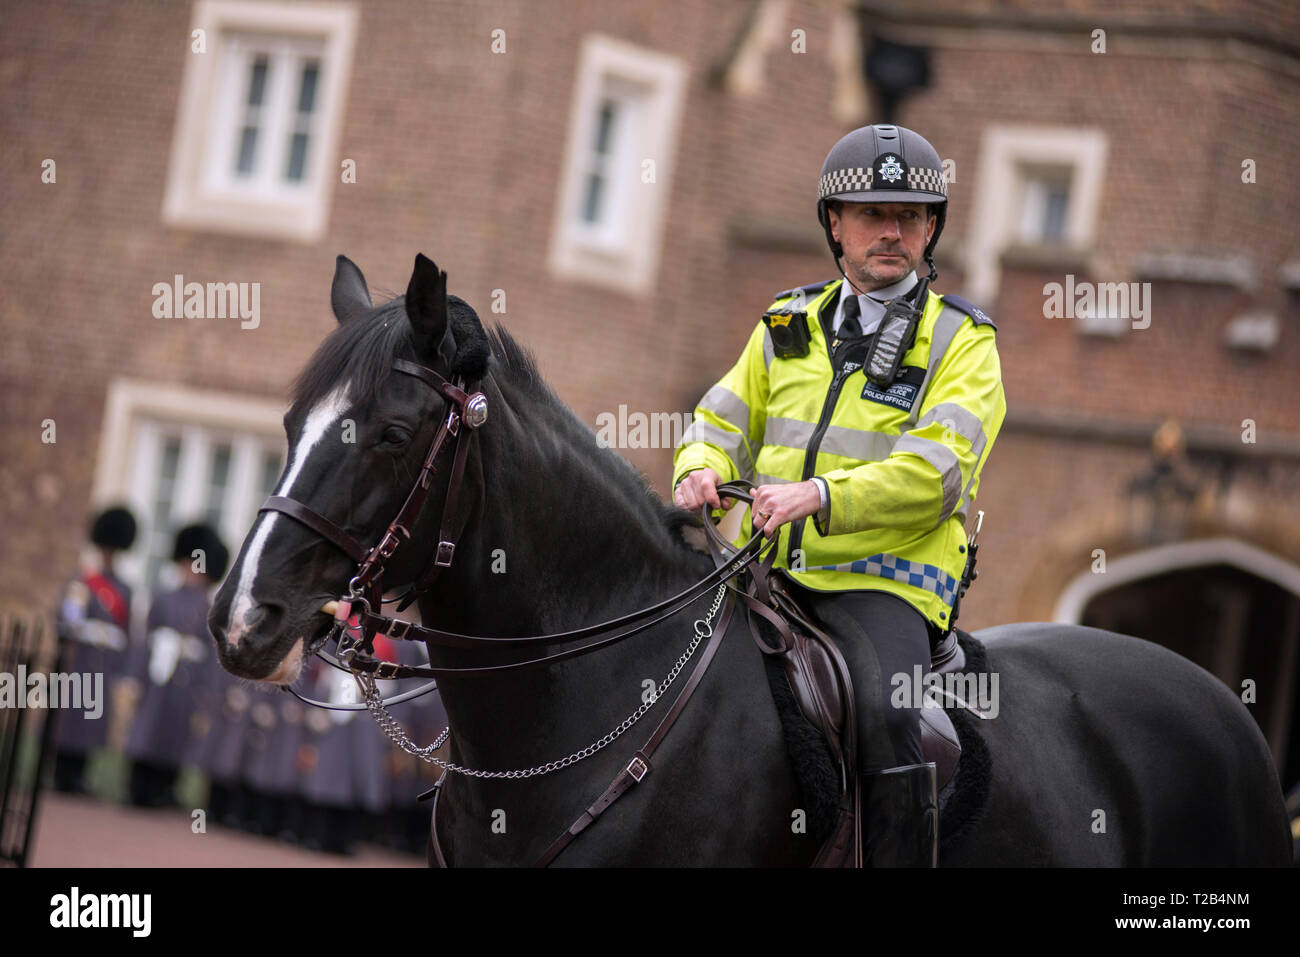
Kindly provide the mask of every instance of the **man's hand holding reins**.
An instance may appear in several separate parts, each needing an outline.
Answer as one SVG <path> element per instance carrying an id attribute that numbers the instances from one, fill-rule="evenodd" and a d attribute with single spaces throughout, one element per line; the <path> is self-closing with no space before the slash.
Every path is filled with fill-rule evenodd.
<path id="1" fill-rule="evenodd" d="M 674 501 L 680 508 L 695 509 L 707 502 L 711 507 L 729 510 L 735 503 L 735 499 L 728 497 L 720 499 L 716 487 L 720 477 L 713 469 L 703 468 L 688 473 L 676 488 L 674 494 Z"/>
<path id="2" fill-rule="evenodd" d="M 783 524 L 816 514 L 821 507 L 821 494 L 817 483 L 810 480 L 806 482 L 757 486 L 754 490 L 754 500 L 751 508 L 754 527 L 767 537 L 774 535 Z M 736 500 L 729 497 L 719 498 L 717 487 L 719 476 L 713 469 L 703 468 L 688 473 L 675 490 L 674 501 L 681 508 L 694 509 L 706 503 L 715 508 L 730 509 Z"/>
<path id="3" fill-rule="evenodd" d="M 770 537 L 776 534 L 783 524 L 817 514 L 821 507 L 821 493 L 816 481 L 809 480 L 797 483 L 763 485 L 755 488 L 752 509 L 753 524 L 763 535 Z"/>

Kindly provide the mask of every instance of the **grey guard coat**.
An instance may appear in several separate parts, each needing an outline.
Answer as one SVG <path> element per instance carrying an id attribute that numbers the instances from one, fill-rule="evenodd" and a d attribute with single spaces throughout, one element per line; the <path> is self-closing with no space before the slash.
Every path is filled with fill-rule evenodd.
<path id="1" fill-rule="evenodd" d="M 276 796 L 290 796 L 298 791 L 297 751 L 302 739 L 304 706 L 285 691 L 258 689 L 252 692 L 251 722 L 245 742 L 243 761 L 243 780 L 251 787 L 265 794 Z"/>
<path id="2" fill-rule="evenodd" d="M 131 671 L 141 685 L 141 693 L 125 748 L 128 758 L 165 767 L 177 768 L 194 753 L 192 724 L 207 677 L 207 663 L 216 656 L 207 631 L 206 619 L 210 604 L 206 588 L 198 585 L 189 585 L 158 595 L 150 609 L 144 640 L 135 646 Z"/>
<path id="3" fill-rule="evenodd" d="M 241 682 L 222 668 L 214 653 L 205 664 L 199 699 L 201 707 L 210 720 L 206 735 L 194 743 L 197 764 L 212 781 L 231 787 L 241 784 L 244 747 L 251 728 L 251 708 L 253 701 L 262 697 L 248 682 Z"/>
<path id="4" fill-rule="evenodd" d="M 309 765 L 300 782 L 300 794 L 309 803 L 347 809 L 353 805 L 352 764 L 352 724 L 359 720 L 370 721 L 368 714 L 330 711 L 312 707 L 306 714 L 304 722 L 304 744 L 311 757 Z M 307 667 L 302 689 L 305 695 L 318 700 L 342 703 L 346 699 L 342 691 L 353 679 L 314 657 Z"/>

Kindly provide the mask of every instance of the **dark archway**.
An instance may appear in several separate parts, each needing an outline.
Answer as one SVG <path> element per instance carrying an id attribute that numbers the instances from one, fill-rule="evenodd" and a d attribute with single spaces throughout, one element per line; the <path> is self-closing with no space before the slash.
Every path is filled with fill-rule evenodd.
<path id="1" fill-rule="evenodd" d="M 1300 597 L 1276 584 L 1233 565 L 1219 564 L 1171 569 L 1100 591 L 1087 600 L 1079 619 L 1082 624 L 1138 636 L 1162 644 L 1204 667 L 1239 693 L 1247 679 L 1255 683 L 1255 701 L 1249 706 L 1271 747 L 1285 791 L 1300 781 L 1300 711 L 1295 704 L 1300 683 Z"/>

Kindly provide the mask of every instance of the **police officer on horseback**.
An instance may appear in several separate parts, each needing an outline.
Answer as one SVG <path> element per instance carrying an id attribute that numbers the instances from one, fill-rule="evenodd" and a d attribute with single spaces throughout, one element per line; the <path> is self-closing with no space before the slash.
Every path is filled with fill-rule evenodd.
<path id="1" fill-rule="evenodd" d="M 899 702 L 900 683 L 929 668 L 931 646 L 949 632 L 967 554 L 964 520 L 979 488 L 979 476 L 1006 413 L 993 322 L 983 311 L 954 295 L 940 296 L 928 288 L 937 275 L 932 256 L 945 223 L 947 198 L 942 160 L 930 143 L 911 129 L 876 124 L 850 132 L 831 149 L 821 170 L 817 214 L 842 277 L 780 292 L 756 327 L 736 365 L 702 398 L 674 459 L 675 502 L 683 508 L 730 507 L 717 493 L 718 483 L 744 478 L 756 484 L 750 524 L 754 533 L 780 537 L 777 561 L 835 637 L 852 671 L 857 701 L 860 785 L 867 828 L 866 858 L 875 866 L 932 865 L 937 859 L 937 802 L 934 764 L 923 762 L 919 701 Z"/>

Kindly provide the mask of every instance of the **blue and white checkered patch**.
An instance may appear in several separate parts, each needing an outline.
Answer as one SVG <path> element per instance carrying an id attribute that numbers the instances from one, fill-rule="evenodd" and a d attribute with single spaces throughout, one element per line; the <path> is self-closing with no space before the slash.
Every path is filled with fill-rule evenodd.
<path id="1" fill-rule="evenodd" d="M 954 600 L 959 581 L 937 566 L 916 562 L 890 554 L 880 553 L 847 564 L 814 566 L 810 568 L 873 575 L 906 583 L 938 595 L 945 604 L 951 606 Z"/>

